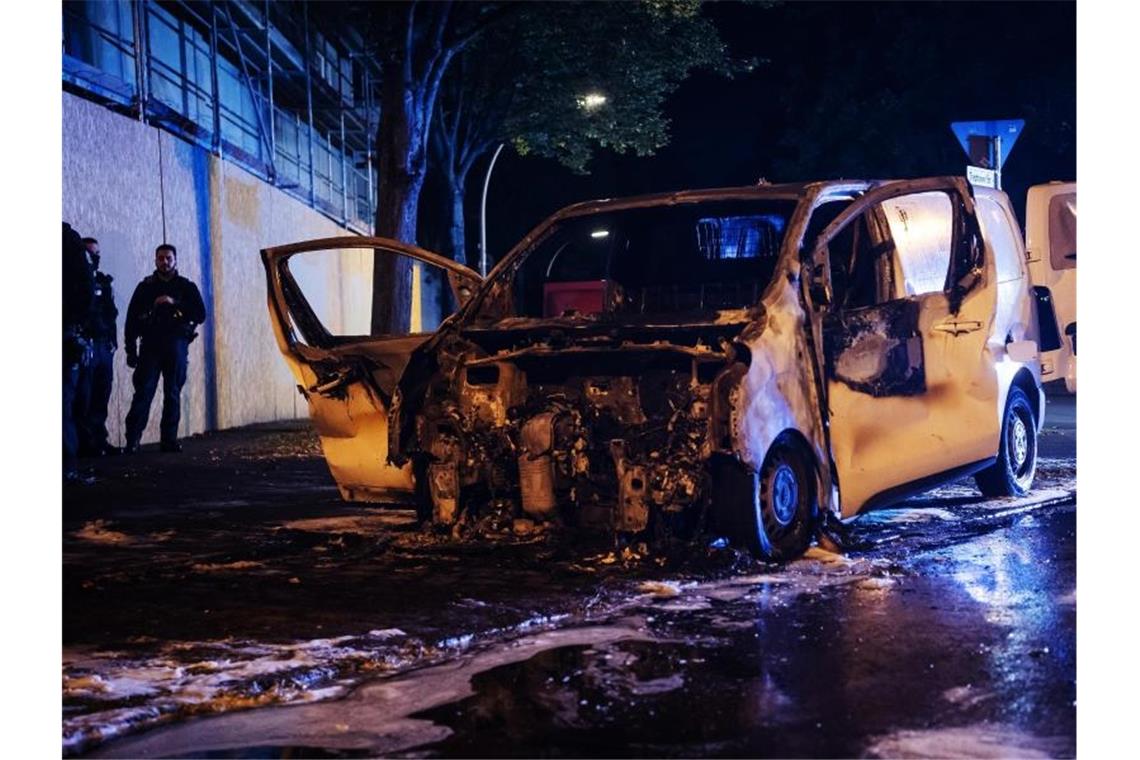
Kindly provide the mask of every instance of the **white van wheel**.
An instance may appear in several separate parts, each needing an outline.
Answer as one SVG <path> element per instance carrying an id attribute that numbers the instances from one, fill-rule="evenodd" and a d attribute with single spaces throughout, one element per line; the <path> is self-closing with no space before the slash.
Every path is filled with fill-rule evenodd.
<path id="1" fill-rule="evenodd" d="M 1013 386 L 1009 392 L 1002 424 L 997 462 L 990 467 L 976 474 L 975 481 L 982 494 L 989 497 L 1022 496 L 1030 490 L 1034 479 L 1037 457 L 1037 431 L 1036 420 L 1029 399 L 1021 388 Z"/>

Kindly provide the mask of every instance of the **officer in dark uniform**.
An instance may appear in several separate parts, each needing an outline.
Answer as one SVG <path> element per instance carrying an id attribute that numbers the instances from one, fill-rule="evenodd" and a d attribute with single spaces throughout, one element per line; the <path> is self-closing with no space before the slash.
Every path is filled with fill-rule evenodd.
<path id="1" fill-rule="evenodd" d="M 79 473 L 77 463 L 78 438 L 73 415 L 80 370 L 90 360 L 90 343 L 82 332 L 89 319 L 94 299 L 94 279 L 90 268 L 86 261 L 80 236 L 65 221 L 62 225 L 62 286 L 63 370 L 62 395 L 63 479 L 65 483 L 87 484 L 93 480 Z"/>
<path id="2" fill-rule="evenodd" d="M 87 237 L 82 240 L 94 279 L 95 291 L 95 303 L 84 333 L 91 343 L 91 362 L 81 369 L 75 408 L 76 425 L 79 437 L 79 456 L 97 456 L 118 454 L 121 450 L 109 443 L 106 422 L 113 380 L 113 360 L 117 342 L 116 318 L 118 313 L 114 300 L 111 275 L 99 271 L 100 249 L 97 239 Z"/>
<path id="3" fill-rule="evenodd" d="M 163 243 L 155 249 L 155 272 L 143 279 L 136 288 L 128 306 L 125 327 L 125 345 L 127 365 L 133 369 L 134 396 L 126 420 L 126 452 L 138 452 L 140 439 L 145 428 L 160 373 L 163 380 L 163 405 L 160 425 L 161 451 L 178 452 L 182 450 L 177 440 L 177 431 L 180 415 L 180 393 L 187 376 L 188 344 L 196 336 L 195 327 L 206 320 L 205 308 L 199 290 L 193 282 L 177 274 L 175 246 Z M 141 337 L 141 346 L 136 348 L 136 343 Z"/>

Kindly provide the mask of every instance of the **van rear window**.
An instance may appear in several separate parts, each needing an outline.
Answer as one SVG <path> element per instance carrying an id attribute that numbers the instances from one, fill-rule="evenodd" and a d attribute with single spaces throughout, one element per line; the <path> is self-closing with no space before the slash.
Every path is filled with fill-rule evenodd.
<path id="1" fill-rule="evenodd" d="M 698 220 L 696 226 L 697 243 L 703 257 L 708 260 L 775 258 L 778 254 L 786 219 L 780 215 L 768 214 L 763 215 L 707 217 Z"/>
<path id="2" fill-rule="evenodd" d="M 1049 241 L 1051 265 L 1054 270 L 1076 268 L 1077 216 L 1077 208 L 1076 193 L 1066 193 L 1054 196 L 1049 203 Z"/>

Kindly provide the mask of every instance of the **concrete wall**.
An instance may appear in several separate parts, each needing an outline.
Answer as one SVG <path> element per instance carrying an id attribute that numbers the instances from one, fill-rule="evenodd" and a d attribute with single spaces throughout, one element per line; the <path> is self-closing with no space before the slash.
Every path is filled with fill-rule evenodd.
<path id="1" fill-rule="evenodd" d="M 241 169 L 173 136 L 64 92 L 63 97 L 63 217 L 82 235 L 99 239 L 102 253 L 101 268 L 113 276 L 115 297 L 120 313 L 118 327 L 121 342 L 127 304 L 136 284 L 153 270 L 153 249 L 162 242 L 165 217 L 166 241 L 177 246 L 179 272 L 199 284 L 209 317 L 191 348 L 189 379 L 183 391 L 180 436 L 215 429 L 307 415 L 307 407 L 279 353 L 267 318 L 265 277 L 258 250 L 264 247 L 313 238 L 350 234 L 346 230 L 299 201 Z M 133 391 L 122 350 L 115 357 L 115 382 L 107 424 L 114 442 L 123 443 L 123 422 Z M 341 297 L 341 288 L 329 287 L 325 309 L 332 313 L 341 312 L 341 325 L 359 322 L 357 298 Z M 161 387 L 154 403 L 144 442 L 157 440 Z M 326 282 L 338 283 L 338 273 L 328 270 Z M 355 279 L 370 277 L 355 264 Z"/>

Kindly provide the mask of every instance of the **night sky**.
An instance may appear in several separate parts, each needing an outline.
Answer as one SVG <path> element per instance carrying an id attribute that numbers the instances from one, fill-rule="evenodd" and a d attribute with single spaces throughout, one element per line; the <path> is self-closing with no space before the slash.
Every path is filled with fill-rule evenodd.
<path id="1" fill-rule="evenodd" d="M 954 120 L 1024 118 L 1027 124 L 1005 167 L 1002 184 L 1021 215 L 1027 186 L 1041 182 L 1076 178 L 1076 3 L 818 3 L 794 2 L 778 4 L 715 3 L 704 10 L 716 21 L 732 57 L 762 59 L 755 71 L 728 79 L 702 72 L 695 73 L 668 99 L 671 143 L 649 159 L 600 152 L 585 175 L 575 175 L 552 161 L 503 153 L 495 169 L 488 202 L 489 248 L 498 256 L 545 216 L 574 201 L 680 189 L 751 184 L 762 176 L 773 182 L 845 177 L 875 178 L 962 174 L 967 160 L 948 126 Z M 475 256 L 483 169 L 477 167 L 468 189 L 469 254 Z M 436 246 L 432 206 L 440 207 L 429 184 L 424 200 L 422 244 Z"/>

